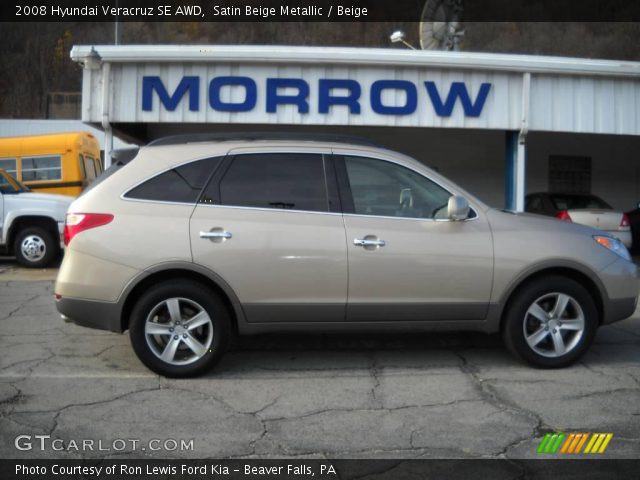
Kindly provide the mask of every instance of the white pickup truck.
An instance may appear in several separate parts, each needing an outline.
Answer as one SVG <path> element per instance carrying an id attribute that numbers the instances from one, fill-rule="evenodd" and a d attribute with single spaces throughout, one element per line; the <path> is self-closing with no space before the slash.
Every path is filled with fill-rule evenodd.
<path id="1" fill-rule="evenodd" d="M 19 263 L 27 267 L 40 268 L 47 266 L 55 260 L 63 246 L 62 237 L 66 212 L 74 198 L 68 196 L 36 193 L 31 193 L 29 189 L 16 180 L 4 170 L 0 169 L 0 253 L 14 255 Z"/>

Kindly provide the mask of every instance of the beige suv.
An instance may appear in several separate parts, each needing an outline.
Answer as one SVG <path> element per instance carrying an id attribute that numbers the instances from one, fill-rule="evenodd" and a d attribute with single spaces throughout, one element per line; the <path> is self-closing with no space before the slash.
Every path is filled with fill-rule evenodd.
<path id="1" fill-rule="evenodd" d="M 96 184 L 70 206 L 65 227 L 66 252 L 55 287 L 58 312 L 82 326 L 122 332 L 128 329 L 134 350 L 144 364 L 160 374 L 179 377 L 200 374 L 219 361 L 234 331 L 242 335 L 282 331 L 317 332 L 359 330 L 474 330 L 502 333 L 509 349 L 521 359 L 543 368 L 569 365 L 587 351 L 598 326 L 626 318 L 634 312 L 638 293 L 637 270 L 620 241 L 590 228 L 530 214 L 518 214 L 492 209 L 421 163 L 398 153 L 343 139 L 238 135 L 227 137 L 168 138 L 140 149 L 134 159 L 121 158 Z"/>

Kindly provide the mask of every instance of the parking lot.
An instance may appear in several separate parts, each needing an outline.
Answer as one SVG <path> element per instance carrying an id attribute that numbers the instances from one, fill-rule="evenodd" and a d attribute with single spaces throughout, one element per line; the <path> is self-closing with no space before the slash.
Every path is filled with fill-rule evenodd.
<path id="1" fill-rule="evenodd" d="M 579 364 L 563 370 L 537 370 L 518 363 L 502 348 L 499 338 L 479 334 L 319 335 L 279 335 L 243 339 L 207 377 L 188 380 L 172 380 L 159 377 L 142 366 L 131 349 L 127 336 L 91 330 L 64 323 L 56 312 L 52 296 L 56 270 L 23 270 L 6 259 L 0 261 L 0 453 L 1 458 L 134 457 L 203 458 L 248 457 L 326 457 L 335 458 L 490 457 L 537 458 L 536 449 L 545 432 L 612 432 L 614 437 L 603 456 L 611 458 L 638 458 L 640 440 L 640 316 L 600 329 L 593 347 Z M 49 435 L 68 443 L 91 439 L 110 449 L 80 451 L 70 448 L 58 451 L 33 441 L 33 449 L 17 450 L 13 440 L 20 435 Z M 173 449 L 165 440 L 193 440 L 191 449 Z M 129 441 L 123 450 L 114 439 L 139 440 L 135 452 Z M 152 439 L 160 440 L 161 450 L 148 448 Z"/>

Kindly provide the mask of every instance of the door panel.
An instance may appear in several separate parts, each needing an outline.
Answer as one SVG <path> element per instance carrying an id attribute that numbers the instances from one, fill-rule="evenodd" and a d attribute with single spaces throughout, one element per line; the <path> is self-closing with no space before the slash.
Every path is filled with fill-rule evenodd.
<path id="1" fill-rule="evenodd" d="M 482 218 L 461 222 L 400 219 L 344 215 L 348 242 L 350 275 L 347 314 L 347 321 L 420 320 L 468 320 L 485 318 L 491 291 L 493 271 L 493 255 L 490 232 L 486 221 Z M 362 239 L 368 236 L 384 241 L 384 247 L 363 247 L 354 245 L 354 239 Z"/>
<path id="2" fill-rule="evenodd" d="M 219 275 L 229 284 L 239 298 L 249 322 L 334 321 L 344 321 L 347 285 L 347 266 L 345 233 L 341 214 L 321 214 L 199 205 L 191 217 L 190 232 L 194 262 L 206 266 Z M 215 230 L 231 233 L 231 238 L 201 238 L 200 233 Z"/>
<path id="3" fill-rule="evenodd" d="M 294 152 L 234 152 L 225 172 L 207 187 L 191 218 L 190 231 L 194 262 L 207 266 L 223 278 L 238 296 L 249 322 L 302 322 L 343 321 L 345 316 L 348 274 L 346 239 L 342 215 L 337 213 L 335 175 L 325 175 L 332 166 L 321 153 L 304 151 Z M 326 191 L 332 180 L 334 195 Z"/>
<path id="4" fill-rule="evenodd" d="M 336 156 L 335 160 L 343 203 L 347 212 L 344 217 L 348 243 L 349 271 L 349 283 L 347 321 L 481 320 L 486 317 L 492 287 L 493 267 L 493 250 L 491 234 L 487 221 L 472 211 L 468 220 L 455 222 L 447 220 L 447 204 L 451 193 L 435 182 L 411 169 L 387 160 L 350 156 Z"/>

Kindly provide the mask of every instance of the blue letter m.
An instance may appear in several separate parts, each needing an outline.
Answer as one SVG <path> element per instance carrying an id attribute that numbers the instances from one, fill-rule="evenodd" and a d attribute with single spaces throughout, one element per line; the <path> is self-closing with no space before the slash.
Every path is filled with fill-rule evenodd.
<path id="1" fill-rule="evenodd" d="M 189 111 L 198 111 L 199 108 L 200 78 L 195 76 L 187 76 L 183 77 L 172 95 L 169 95 L 159 76 L 144 76 L 142 88 L 142 107 L 143 111 L 151 111 L 153 106 L 153 91 L 157 92 L 161 104 L 169 111 L 174 111 L 186 93 L 189 92 Z"/>
<path id="2" fill-rule="evenodd" d="M 447 117 L 451 116 L 457 98 L 460 98 L 465 116 L 470 117 L 479 117 L 483 109 L 486 99 L 491 88 L 491 83 L 482 83 L 474 103 L 472 103 L 466 87 L 463 82 L 452 82 L 450 90 L 445 102 L 443 103 L 440 95 L 434 82 L 428 80 L 425 85 L 432 104 L 437 115 L 443 117 Z"/>

